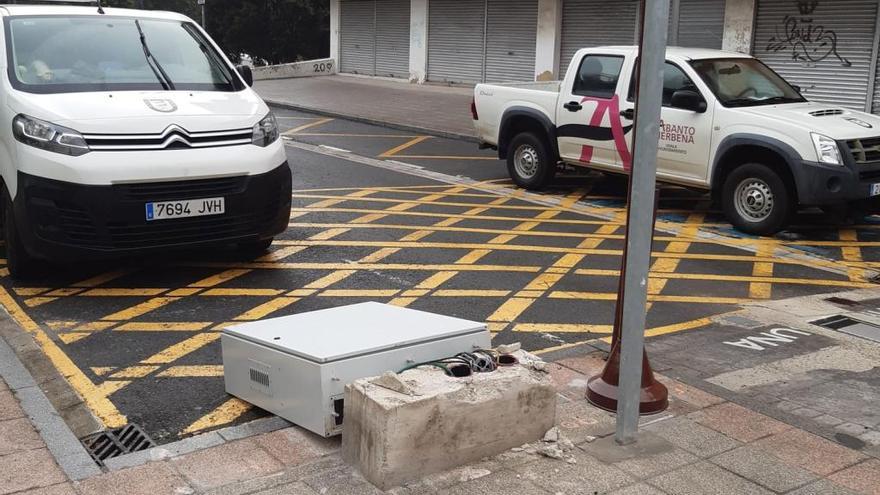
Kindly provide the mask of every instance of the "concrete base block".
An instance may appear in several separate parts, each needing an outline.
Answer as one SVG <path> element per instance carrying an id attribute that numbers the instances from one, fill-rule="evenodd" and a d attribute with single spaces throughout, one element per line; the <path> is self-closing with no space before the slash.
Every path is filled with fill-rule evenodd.
<path id="1" fill-rule="evenodd" d="M 399 375 L 409 387 L 409 394 L 398 392 L 374 383 L 372 378 L 357 380 L 345 388 L 344 425 L 342 447 L 343 459 L 359 469 L 366 479 L 383 490 L 439 472 L 495 455 L 514 447 L 540 440 L 555 423 L 556 407 L 556 393 L 547 373 L 536 370 L 527 364 L 538 359 L 522 351 L 516 353 L 521 364 L 463 378 L 447 377 L 441 369 L 422 367 Z"/>

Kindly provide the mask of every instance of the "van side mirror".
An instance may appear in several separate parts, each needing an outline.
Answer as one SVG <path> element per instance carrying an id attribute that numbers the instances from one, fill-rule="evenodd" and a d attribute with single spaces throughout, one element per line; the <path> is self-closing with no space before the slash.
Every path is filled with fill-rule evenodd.
<path id="1" fill-rule="evenodd" d="M 672 107 L 693 111 L 699 113 L 704 113 L 707 109 L 707 103 L 698 92 L 690 90 L 678 90 L 673 93 L 670 103 Z"/>
<path id="2" fill-rule="evenodd" d="M 235 68 L 248 86 L 253 86 L 253 74 L 252 69 L 248 66 L 240 65 Z"/>

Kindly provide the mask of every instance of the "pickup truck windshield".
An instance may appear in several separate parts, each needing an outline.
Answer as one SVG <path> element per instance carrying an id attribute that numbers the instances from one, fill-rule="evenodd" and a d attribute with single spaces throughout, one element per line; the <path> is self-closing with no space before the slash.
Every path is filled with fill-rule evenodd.
<path id="1" fill-rule="evenodd" d="M 757 59 L 747 58 L 732 58 L 728 59 L 712 59 L 694 60 L 689 63 L 725 107 L 752 106 L 806 101 L 798 92 L 781 77 Z"/>
<path id="2" fill-rule="evenodd" d="M 34 93 L 54 93 L 133 90 L 165 90 L 234 91 L 242 89 L 242 85 L 219 55 L 192 24 L 178 21 L 134 18 L 101 16 L 37 16 L 6 18 L 9 81 L 16 89 Z"/>

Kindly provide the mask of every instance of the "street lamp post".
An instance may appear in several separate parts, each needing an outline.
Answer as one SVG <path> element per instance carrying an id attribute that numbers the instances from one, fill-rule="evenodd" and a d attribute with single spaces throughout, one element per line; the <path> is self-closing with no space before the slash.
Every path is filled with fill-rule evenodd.
<path id="1" fill-rule="evenodd" d="M 197 0 L 198 5 L 200 5 L 201 9 L 201 24 L 202 28 L 206 30 L 205 6 L 206 1 L 207 0 Z"/>

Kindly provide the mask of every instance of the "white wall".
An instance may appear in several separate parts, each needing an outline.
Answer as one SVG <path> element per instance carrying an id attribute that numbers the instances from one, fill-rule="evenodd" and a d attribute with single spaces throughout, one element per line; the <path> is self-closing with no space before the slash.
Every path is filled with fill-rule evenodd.
<path id="1" fill-rule="evenodd" d="M 428 44 L 428 0 L 411 0 L 410 35 L 410 51 L 409 62 L 410 82 L 422 84 L 425 81 L 427 72 Z"/>
<path id="2" fill-rule="evenodd" d="M 339 58 L 340 32 L 340 15 L 341 11 L 340 4 L 340 0 L 330 0 L 330 49 L 329 58 L 335 60 L 338 64 Z"/>
<path id="3" fill-rule="evenodd" d="M 562 7 L 562 0 L 539 0 L 538 7 L 538 16 L 535 69 L 535 81 L 549 81 L 559 79 L 560 75 L 559 64 L 559 57 L 561 41 Z"/>
<path id="4" fill-rule="evenodd" d="M 754 33 L 754 24 L 755 18 L 756 0 L 726 0 L 724 22 L 724 30 L 722 44 L 722 49 L 744 53 L 751 53 Z"/>

